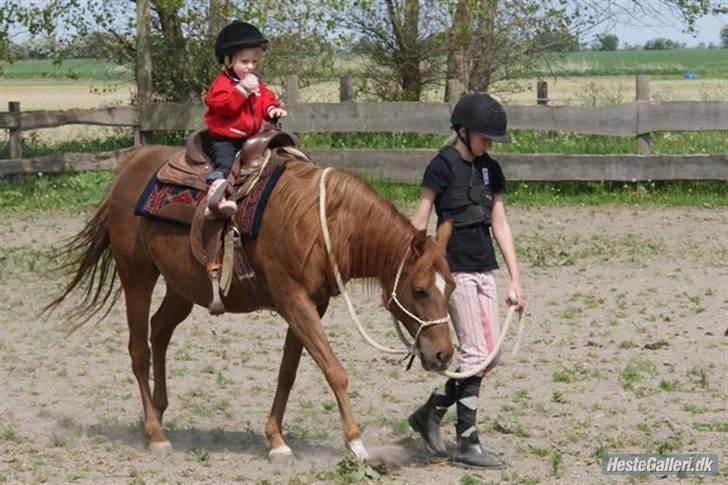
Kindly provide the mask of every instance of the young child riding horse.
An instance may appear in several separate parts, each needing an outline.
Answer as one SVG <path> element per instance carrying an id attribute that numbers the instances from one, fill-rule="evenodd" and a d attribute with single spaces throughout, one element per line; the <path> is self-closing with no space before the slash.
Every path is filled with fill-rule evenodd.
<path id="1" fill-rule="evenodd" d="M 215 54 L 219 63 L 223 65 L 223 71 L 212 82 L 204 99 L 208 109 L 204 118 L 210 138 L 210 153 L 213 163 L 213 168 L 207 177 L 208 187 L 208 206 L 205 212 L 206 217 L 212 217 L 211 209 L 217 209 L 227 217 L 233 217 L 237 208 L 235 202 L 226 198 L 227 185 L 225 180 L 233 164 L 236 155 L 246 139 L 260 132 L 264 121 L 270 121 L 288 116 L 286 110 L 282 109 L 276 97 L 257 76 L 257 68 L 262 60 L 263 52 L 269 42 L 256 27 L 249 23 L 240 21 L 233 21 L 221 30 L 215 42 Z"/>

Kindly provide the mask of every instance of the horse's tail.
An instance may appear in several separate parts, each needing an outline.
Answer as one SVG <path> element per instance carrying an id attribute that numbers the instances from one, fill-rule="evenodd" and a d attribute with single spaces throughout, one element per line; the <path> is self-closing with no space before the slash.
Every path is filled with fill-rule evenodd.
<path id="1" fill-rule="evenodd" d="M 43 309 L 41 313 L 52 313 L 77 287 L 83 287 L 85 292 L 83 301 L 66 314 L 65 322 L 69 327 L 67 333 L 71 333 L 107 307 L 100 319 L 104 318 L 108 314 L 120 297 L 121 288 L 115 288 L 117 270 L 111 252 L 108 216 L 109 196 L 108 194 L 84 228 L 61 248 L 60 255 L 63 259 L 71 258 L 68 262 L 59 267 L 59 271 L 67 272 L 72 276 L 63 293 L 52 301 Z"/>

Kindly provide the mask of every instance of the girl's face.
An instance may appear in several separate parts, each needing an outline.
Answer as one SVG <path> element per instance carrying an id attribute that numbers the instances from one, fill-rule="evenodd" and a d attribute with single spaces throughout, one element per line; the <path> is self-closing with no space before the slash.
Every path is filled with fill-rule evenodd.
<path id="1" fill-rule="evenodd" d="M 471 131 L 470 134 L 470 145 L 471 153 L 476 157 L 482 156 L 487 152 L 491 150 L 492 146 L 492 141 L 481 134 L 480 133 Z M 461 127 L 461 134 L 465 137 L 465 129 Z"/>
<path id="2" fill-rule="evenodd" d="M 229 66 L 238 78 L 242 78 L 246 73 L 255 73 L 263 53 L 263 49 L 259 47 L 252 48 L 247 48 L 239 50 L 231 57 Z"/>

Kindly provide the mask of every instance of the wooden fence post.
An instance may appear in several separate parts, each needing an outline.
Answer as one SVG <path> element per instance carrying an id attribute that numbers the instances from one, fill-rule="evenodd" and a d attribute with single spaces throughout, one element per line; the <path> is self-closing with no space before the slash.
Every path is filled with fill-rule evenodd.
<path id="1" fill-rule="evenodd" d="M 351 74 L 347 74 L 347 75 L 340 77 L 340 102 L 353 102 L 353 80 Z"/>
<path id="2" fill-rule="evenodd" d="M 636 140 L 636 153 L 640 155 L 650 154 L 651 150 L 651 135 L 648 133 L 644 134 L 640 134 L 640 125 L 641 105 L 650 102 L 650 77 L 646 75 L 638 75 L 636 78 L 636 99 L 637 103 L 636 122 L 637 131 Z"/>
<path id="3" fill-rule="evenodd" d="M 454 103 L 458 101 L 462 95 L 462 87 L 460 81 L 457 79 L 448 79 L 447 82 L 447 99 L 446 101 L 450 103 Z"/>
<path id="4" fill-rule="evenodd" d="M 285 85 L 285 99 L 287 105 L 294 105 L 298 104 L 299 92 L 299 79 L 297 75 L 291 75 L 286 78 Z"/>
<path id="5" fill-rule="evenodd" d="M 22 158 L 22 132 L 20 124 L 20 102 L 14 101 L 10 101 L 8 104 L 8 111 L 14 115 L 16 126 L 16 128 L 9 129 L 10 155 L 10 159 L 18 159 Z"/>
<path id="6" fill-rule="evenodd" d="M 547 81 L 537 81 L 537 96 L 536 100 L 538 105 L 547 105 L 549 101 L 548 94 L 548 85 Z"/>
<path id="7" fill-rule="evenodd" d="M 148 110 L 148 106 L 151 102 L 152 96 L 152 73 L 151 50 L 151 42 L 149 32 L 149 4 L 150 0 L 136 0 L 137 37 L 137 107 L 139 111 L 140 126 L 135 128 L 135 145 L 145 144 L 149 142 L 151 137 L 151 133 L 146 131 L 142 131 L 141 124 L 145 121 Z"/>

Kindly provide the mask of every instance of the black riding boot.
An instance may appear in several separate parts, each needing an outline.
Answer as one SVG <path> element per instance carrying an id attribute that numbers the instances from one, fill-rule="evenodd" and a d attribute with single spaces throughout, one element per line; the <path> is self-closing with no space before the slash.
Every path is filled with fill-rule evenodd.
<path id="1" fill-rule="evenodd" d="M 435 390 L 426 403 L 409 416 L 408 421 L 413 430 L 417 431 L 421 436 L 432 453 L 440 457 L 448 457 L 447 450 L 440 437 L 440 423 L 449 406 L 455 402 L 456 392 L 456 380 L 450 379 L 445 383 L 444 390 Z"/>
<path id="2" fill-rule="evenodd" d="M 492 468 L 496 469 L 504 467 L 504 463 L 481 446 L 478 435 L 476 424 L 480 385 L 483 377 L 474 376 L 457 382 L 457 410 L 458 418 L 456 427 L 457 435 L 457 447 L 451 459 L 454 462 L 472 467 L 483 468 Z"/>

